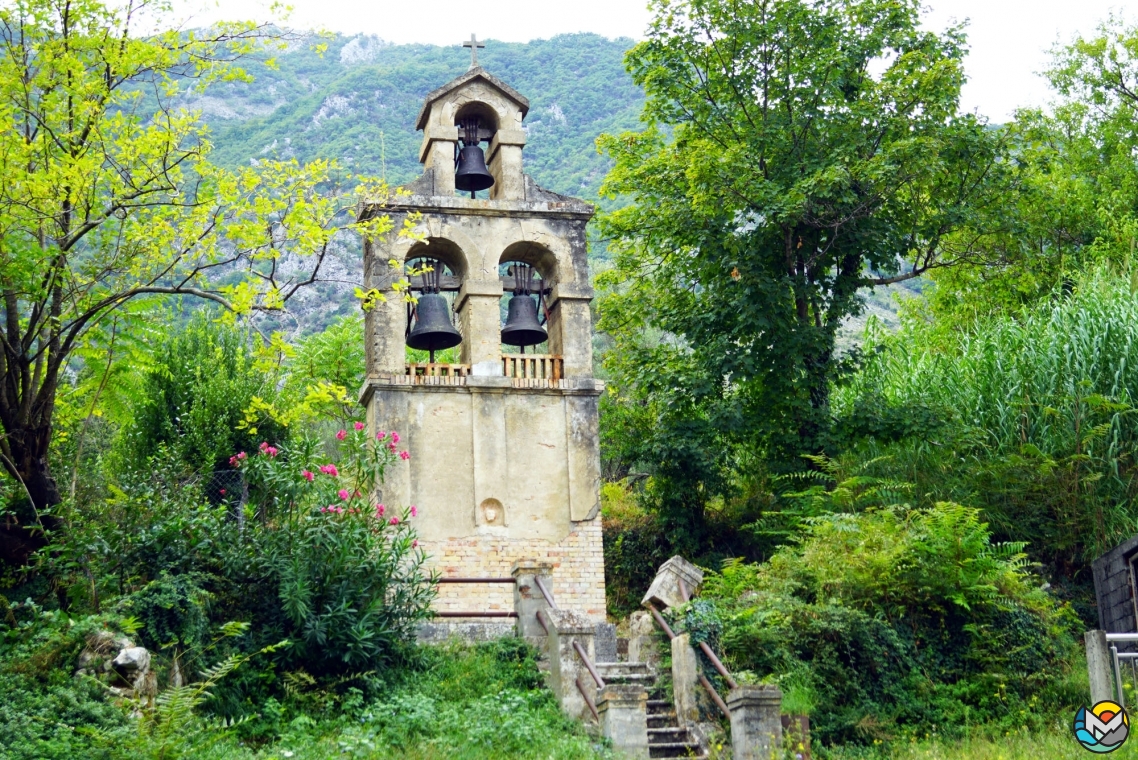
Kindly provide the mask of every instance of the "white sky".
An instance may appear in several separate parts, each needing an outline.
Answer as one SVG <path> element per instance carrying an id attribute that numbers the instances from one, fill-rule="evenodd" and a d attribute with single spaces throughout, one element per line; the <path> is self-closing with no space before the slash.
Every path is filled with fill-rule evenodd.
<path id="1" fill-rule="evenodd" d="M 464 53 L 458 45 L 473 32 L 483 38 L 522 42 L 563 33 L 586 31 L 613 37 L 641 38 L 649 19 L 645 0 L 486 0 L 476 3 L 466 0 L 290 0 L 294 9 L 288 24 L 295 28 L 321 28 L 348 34 L 369 33 L 395 43 L 455 44 L 457 56 Z M 963 107 L 976 110 L 997 122 L 1006 120 L 1018 106 L 1045 104 L 1049 96 L 1045 82 L 1037 75 L 1048 63 L 1047 51 L 1058 41 L 1067 42 L 1079 33 L 1089 35 L 1112 10 L 1133 19 L 1138 15 L 1138 0 L 927 0 L 930 10 L 925 21 L 931 28 L 942 29 L 953 20 L 969 20 L 968 34 L 971 52 L 965 63 L 969 80 L 963 92 Z M 179 0 L 180 17 L 192 15 L 199 24 L 220 18 L 257 18 L 267 16 L 263 0 Z"/>

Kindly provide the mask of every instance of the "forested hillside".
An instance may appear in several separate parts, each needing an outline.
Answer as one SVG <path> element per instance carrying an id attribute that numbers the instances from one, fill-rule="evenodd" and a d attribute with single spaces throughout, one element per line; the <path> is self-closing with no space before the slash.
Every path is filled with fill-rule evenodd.
<path id="1" fill-rule="evenodd" d="M 228 83 L 211 89 L 209 95 L 188 101 L 189 106 L 199 109 L 212 128 L 216 161 L 233 167 L 260 158 L 295 158 L 304 163 L 316 158 L 335 158 L 353 172 L 383 176 L 393 185 L 406 182 L 419 175 L 418 153 L 422 136 L 413 126 L 425 94 L 465 72 L 470 62 L 469 51 L 460 46 L 392 45 L 373 36 L 337 36 L 331 39 L 311 38 L 295 44 L 276 59 L 277 69 L 253 65 L 253 83 Z M 600 133 L 616 133 L 636 127 L 644 96 L 623 67 L 623 54 L 634 43 L 627 39 L 610 40 L 593 34 L 573 34 L 521 44 L 490 41 L 479 54 L 479 63 L 530 99 L 530 111 L 525 121 L 527 169 L 541 184 L 558 192 L 593 199 L 609 164 L 596 150 L 595 141 Z"/>

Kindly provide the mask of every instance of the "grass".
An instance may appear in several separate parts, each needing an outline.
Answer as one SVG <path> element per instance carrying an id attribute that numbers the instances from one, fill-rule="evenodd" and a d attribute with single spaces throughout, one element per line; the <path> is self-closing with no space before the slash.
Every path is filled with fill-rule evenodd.
<path id="1" fill-rule="evenodd" d="M 841 748 L 829 751 L 823 756 L 829 760 L 1082 760 L 1095 756 L 1077 743 L 1068 729 L 1057 727 L 1052 731 L 1032 734 L 1016 733 L 1000 738 L 985 738 L 953 742 L 934 740 L 899 742 L 889 746 L 865 748 Z M 1109 754 L 1113 760 L 1133 760 L 1138 757 L 1138 740 L 1131 738 L 1122 748 Z"/>

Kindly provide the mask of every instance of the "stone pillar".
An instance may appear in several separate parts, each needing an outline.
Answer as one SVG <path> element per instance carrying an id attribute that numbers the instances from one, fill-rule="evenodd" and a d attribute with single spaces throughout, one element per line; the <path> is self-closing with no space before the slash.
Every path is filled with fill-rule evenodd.
<path id="1" fill-rule="evenodd" d="M 1115 700 L 1112 658 L 1105 632 L 1101 630 L 1090 630 L 1085 632 L 1086 655 L 1092 705 L 1104 700 Z"/>
<path id="2" fill-rule="evenodd" d="M 646 703 L 648 696 L 647 692 L 643 687 L 633 684 L 607 684 L 600 692 L 597 701 L 597 706 L 603 736 L 609 739 L 618 753 L 629 758 L 649 758 Z"/>
<path id="3" fill-rule="evenodd" d="M 499 376 L 503 374 L 501 360 L 501 340 L 500 303 L 503 292 L 500 280 L 484 281 L 467 280 L 463 282 L 456 300 L 456 309 L 458 313 L 459 328 L 463 336 L 461 347 L 461 362 L 470 365 L 472 374 L 480 376 Z"/>
<path id="4" fill-rule="evenodd" d="M 654 667 L 660 662 L 660 655 L 654 620 L 647 611 L 638 611 L 632 613 L 630 617 L 630 630 L 628 654 L 628 662 L 644 662 Z"/>
<path id="5" fill-rule="evenodd" d="M 377 302 L 374 307 L 365 313 L 365 334 L 367 363 L 366 372 L 368 376 L 389 375 L 403 375 L 405 371 L 406 355 L 404 335 L 407 321 L 406 304 L 401 295 L 392 290 L 394 274 L 383 254 L 388 252 L 384 247 L 368 240 L 365 244 L 365 288 L 378 290 L 384 294 L 387 300 Z"/>
<path id="6" fill-rule="evenodd" d="M 672 656 L 672 672 L 674 705 L 680 726 L 692 726 L 700 722 L 700 713 L 698 691 L 703 688 L 699 682 L 700 666 L 696 653 L 690 642 L 690 634 L 684 633 L 671 640 Z"/>
<path id="7" fill-rule="evenodd" d="M 592 289 L 561 283 L 555 285 L 549 298 L 550 316 L 548 327 L 550 353 L 562 356 L 564 363 L 564 374 L 565 378 L 582 377 L 591 377 L 593 373 L 592 350 L 592 331 L 590 305 L 593 295 Z"/>
<path id="8" fill-rule="evenodd" d="M 455 147 L 458 140 L 458 131 L 456 126 L 441 125 L 436 123 L 426 126 L 423 142 L 421 146 L 419 159 L 426 169 L 434 169 L 434 195 L 451 196 L 455 194 L 455 168 L 454 161 Z"/>
<path id="9" fill-rule="evenodd" d="M 781 709 L 782 694 L 775 686 L 740 686 L 730 691 L 726 700 L 730 714 L 731 738 L 733 749 L 733 760 L 768 760 L 781 751 L 782 738 Z"/>
<path id="10" fill-rule="evenodd" d="M 489 197 L 493 200 L 524 200 L 525 194 L 522 165 L 522 151 L 526 141 L 526 133 L 520 129 L 500 129 L 494 135 L 487 150 L 486 157 L 488 168 L 495 180 L 494 184 L 489 190 Z"/>
<path id="11" fill-rule="evenodd" d="M 590 659 L 595 662 L 594 639 L 595 624 L 586 617 L 568 610 L 549 610 L 547 614 L 552 623 L 548 638 L 548 653 L 550 664 L 550 686 L 567 715 L 580 721 L 592 716 L 576 684 L 579 676 L 582 684 L 590 694 L 595 693 L 596 686 L 572 645 L 575 641 L 580 645 Z"/>
<path id="12" fill-rule="evenodd" d="M 547 633 L 538 621 L 536 613 L 540 610 L 545 611 L 547 620 L 553 621 L 549 616 L 550 607 L 534 581 L 535 577 L 541 576 L 547 588 L 551 588 L 551 578 L 552 564 L 541 563 L 534 559 L 521 559 L 512 564 L 511 575 L 515 578 L 514 595 L 514 610 L 518 614 L 517 623 L 519 635 L 540 649 L 547 639 Z"/>
<path id="13" fill-rule="evenodd" d="M 703 574 L 699 568 L 677 555 L 671 558 L 661 565 L 641 604 L 652 603 L 660 609 L 677 606 L 685 602 L 679 586 L 681 578 L 686 585 L 689 595 L 694 595 L 702 582 Z"/>

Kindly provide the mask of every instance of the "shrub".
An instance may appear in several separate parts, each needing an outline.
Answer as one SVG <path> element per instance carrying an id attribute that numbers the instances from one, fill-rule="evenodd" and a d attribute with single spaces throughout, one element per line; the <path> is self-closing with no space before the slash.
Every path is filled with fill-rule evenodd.
<path id="1" fill-rule="evenodd" d="M 1022 545 L 994 544 L 977 510 L 943 502 L 925 510 L 900 506 L 870 509 L 860 514 L 831 514 L 808 519 L 800 540 L 779 550 L 766 565 L 727 562 L 720 573 L 709 573 L 702 599 L 714 602 L 724 655 L 733 669 L 780 682 L 801 701 L 814 704 L 813 727 L 822 742 L 867 741 L 926 731 L 934 725 L 950 731 L 963 725 L 967 714 L 973 722 L 993 721 L 1010 728 L 1050 717 L 1031 701 L 1057 689 L 1057 675 L 1067 670 L 1073 644 L 1074 615 L 1049 597 L 1027 571 Z M 1032 714 L 1022 716 L 1017 708 L 1032 703 Z"/>

